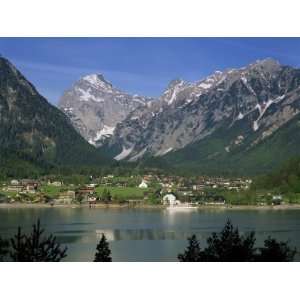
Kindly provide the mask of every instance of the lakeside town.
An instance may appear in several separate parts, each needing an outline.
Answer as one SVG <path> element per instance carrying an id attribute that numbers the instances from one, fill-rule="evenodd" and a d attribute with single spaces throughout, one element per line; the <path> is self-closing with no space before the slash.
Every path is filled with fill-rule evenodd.
<path id="1" fill-rule="evenodd" d="M 262 206 L 267 205 L 276 205 L 285 204 L 282 195 L 265 191 L 259 193 L 251 189 L 252 183 L 252 179 L 248 178 L 229 178 L 202 176 L 190 178 L 178 176 L 172 176 L 149 174 L 143 176 L 137 175 L 127 176 L 115 176 L 111 174 L 101 177 L 94 178 L 90 176 L 80 180 L 73 180 L 67 179 L 66 182 L 50 176 L 46 176 L 39 179 L 14 179 L 2 182 L 0 192 L 0 203 L 13 204 L 49 204 L 50 206 L 65 205 L 73 205 L 78 204 L 93 207 L 99 204 L 110 204 L 136 206 L 141 205 L 149 205 L 178 206 L 188 204 L 192 206 L 209 205 L 258 205 Z"/>

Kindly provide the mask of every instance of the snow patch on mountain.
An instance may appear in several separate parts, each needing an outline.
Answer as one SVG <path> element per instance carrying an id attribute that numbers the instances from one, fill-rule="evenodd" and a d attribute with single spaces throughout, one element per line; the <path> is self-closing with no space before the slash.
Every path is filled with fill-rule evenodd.
<path id="1" fill-rule="evenodd" d="M 274 99 L 269 99 L 266 103 L 265 101 L 262 105 L 258 104 L 257 103 L 256 107 L 259 111 L 259 117 L 254 121 L 253 126 L 253 130 L 256 131 L 259 129 L 259 120 L 261 120 L 267 110 L 272 104 L 276 104 L 278 103 L 285 98 L 285 95 L 282 95 Z"/>
<path id="2" fill-rule="evenodd" d="M 104 100 L 100 98 L 95 97 L 91 92 L 91 90 L 90 89 L 86 90 L 79 88 L 77 88 L 77 90 L 80 94 L 79 102 L 80 101 L 84 101 L 89 102 L 87 101 L 103 102 Z"/>
<path id="3" fill-rule="evenodd" d="M 118 161 L 124 159 L 133 151 L 134 147 L 130 148 L 127 148 L 129 149 L 123 148 L 122 152 L 118 154 L 118 155 L 113 158 Z"/>
<path id="4" fill-rule="evenodd" d="M 241 78 L 242 81 L 247 88 L 252 94 L 256 96 L 256 94 L 252 87 L 251 86 L 248 82 L 247 78 L 243 75 Z"/>
<path id="5" fill-rule="evenodd" d="M 73 125 L 77 130 L 89 143 L 98 147 L 103 144 L 101 142 L 112 136 L 116 125 L 121 122 L 132 112 L 139 107 L 145 106 L 145 104 L 152 100 L 151 98 L 143 97 L 136 94 L 132 95 L 126 93 L 114 87 L 100 74 L 92 74 L 84 76 L 80 79 L 68 90 L 64 93 L 59 102 L 59 107 L 70 119 Z"/>
<path id="6" fill-rule="evenodd" d="M 166 149 L 163 149 L 155 153 L 155 156 L 162 156 L 168 153 L 173 150 L 173 147 L 170 147 Z"/>
<path id="7" fill-rule="evenodd" d="M 172 92 L 171 90 L 171 95 L 170 99 L 167 100 L 168 105 L 171 105 L 174 101 L 175 100 L 178 93 L 184 85 L 184 81 L 180 80 L 182 81 L 178 81 L 180 82 L 174 86 Z M 166 91 L 167 93 L 170 91 Z"/>
<path id="8" fill-rule="evenodd" d="M 259 129 L 258 121 L 254 121 L 253 124 L 253 130 L 256 131 Z"/>
<path id="9" fill-rule="evenodd" d="M 83 77 L 82 80 L 87 82 L 92 86 L 97 89 L 101 89 L 112 90 L 112 84 L 104 79 L 103 75 L 101 74 L 91 74 Z"/>
<path id="10" fill-rule="evenodd" d="M 246 146 L 254 131 L 258 131 L 255 138 L 276 122 L 277 106 L 271 106 L 283 101 L 284 105 L 297 100 L 297 94 L 295 88 L 298 84 L 300 88 L 296 71 L 291 69 L 287 70 L 269 60 L 258 62 L 247 67 L 216 72 L 209 76 L 194 83 L 190 83 L 179 79 L 171 81 L 161 97 L 154 101 L 146 101 L 146 98 L 135 95 L 131 96 L 116 89 L 105 83 L 98 84 L 98 80 L 103 81 L 99 76 L 92 76 L 81 82 L 80 88 L 86 92 L 83 103 L 78 109 L 75 105 L 65 105 L 66 109 L 72 107 L 73 111 L 68 111 L 78 119 L 84 120 L 82 127 L 93 139 L 110 137 L 105 144 L 114 149 L 119 146 L 122 151 L 114 158 L 118 160 L 124 159 L 134 161 L 146 156 L 162 156 L 208 137 L 225 124 L 229 124 L 228 130 L 233 129 L 233 124 L 239 120 L 243 120 L 238 128 L 243 134 L 244 140 L 238 134 L 236 140 L 232 139 L 228 147 L 222 150 L 227 152 L 237 148 L 242 144 Z M 280 118 L 286 120 L 290 117 L 292 108 Z M 93 96 L 104 100 L 104 102 L 92 101 Z M 105 126 L 117 127 L 111 133 Z M 96 90 L 95 86 L 102 85 L 101 89 Z M 281 110 L 281 103 L 277 107 Z M 89 98 L 87 94 L 92 94 Z"/>
<path id="11" fill-rule="evenodd" d="M 140 158 L 146 153 L 147 149 L 147 147 L 145 148 L 137 154 L 133 156 L 128 160 L 131 162 L 132 162 L 136 161 Z"/>
<path id="12" fill-rule="evenodd" d="M 237 120 L 241 120 L 245 117 L 244 116 L 240 111 L 237 117 Z"/>
<path id="13" fill-rule="evenodd" d="M 207 83 L 203 82 L 199 84 L 199 87 L 205 89 L 209 89 L 212 85 L 212 83 Z"/>

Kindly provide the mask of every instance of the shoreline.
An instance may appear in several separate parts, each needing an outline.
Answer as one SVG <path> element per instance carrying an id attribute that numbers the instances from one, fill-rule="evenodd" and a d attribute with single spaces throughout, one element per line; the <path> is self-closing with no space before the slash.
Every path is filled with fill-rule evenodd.
<path id="1" fill-rule="evenodd" d="M 162 205 L 140 204 L 136 205 L 120 204 L 105 204 L 99 203 L 89 208 L 89 204 L 59 204 L 52 206 L 48 204 L 42 203 L 0 203 L 0 209 L 19 208 L 79 208 L 102 209 L 159 209 L 161 210 L 166 208 L 166 206 Z M 199 211 L 200 210 L 300 210 L 300 204 L 285 204 L 279 205 L 274 206 L 270 205 L 261 206 L 257 205 L 204 205 L 197 207 Z"/>

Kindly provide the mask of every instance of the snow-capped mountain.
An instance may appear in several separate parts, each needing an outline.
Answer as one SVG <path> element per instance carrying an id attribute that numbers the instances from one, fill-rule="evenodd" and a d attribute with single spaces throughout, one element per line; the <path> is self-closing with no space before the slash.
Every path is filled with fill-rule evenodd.
<path id="1" fill-rule="evenodd" d="M 249 149 L 262 142 L 297 115 L 300 109 L 300 70 L 287 66 L 282 66 L 277 61 L 270 59 L 257 61 L 244 68 L 218 71 L 204 79 L 194 83 L 189 83 L 182 80 L 173 80 L 159 99 L 133 111 L 120 123 L 116 127 L 109 143 L 111 149 L 115 149 L 115 159 L 120 160 L 125 159 L 131 161 L 135 161 L 145 156 L 169 156 L 173 152 L 180 153 L 179 149 L 184 149 L 203 140 L 207 141 L 221 131 L 223 135 L 220 147 L 217 151 L 210 149 L 208 156 L 217 156 L 221 153 L 229 153 L 243 149 Z M 239 133 L 235 135 L 234 130 Z"/>
<path id="2" fill-rule="evenodd" d="M 116 124 L 124 120 L 130 112 L 141 106 L 145 106 L 145 103 L 152 99 L 135 95 L 130 95 L 117 89 L 100 74 L 92 74 L 83 77 L 78 81 L 68 90 L 64 92 L 59 102 L 59 108 L 67 114 L 74 126 L 85 139 L 90 143 L 97 146 L 101 145 L 105 140 L 113 134 Z"/>
<path id="3" fill-rule="evenodd" d="M 248 159 L 250 169 L 261 159 L 260 168 L 274 166 L 285 158 L 280 154 L 297 155 L 300 144 L 300 131 L 296 129 L 300 123 L 300 69 L 285 66 L 272 59 L 266 59 L 257 61 L 243 68 L 218 71 L 207 77 L 196 82 L 187 82 L 181 79 L 171 81 L 159 99 L 148 99 L 144 97 L 128 95 L 116 89 L 100 75 L 91 75 L 84 77 L 62 96 L 60 106 L 70 117 L 74 126 L 90 143 L 99 145 L 115 159 L 132 161 L 153 159 L 168 162 L 173 165 L 190 166 L 194 169 L 198 166 L 217 169 L 221 165 L 235 166 L 237 159 L 240 167 L 244 166 L 242 162 Z M 292 140 L 281 144 L 282 139 L 289 135 L 294 135 Z M 264 145 L 270 145 L 269 155 L 265 155 Z"/>

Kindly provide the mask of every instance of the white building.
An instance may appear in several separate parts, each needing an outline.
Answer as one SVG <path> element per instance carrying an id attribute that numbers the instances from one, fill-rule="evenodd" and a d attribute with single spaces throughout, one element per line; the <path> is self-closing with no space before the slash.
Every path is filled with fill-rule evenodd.
<path id="1" fill-rule="evenodd" d="M 51 182 L 48 182 L 48 184 L 54 186 L 58 187 L 62 186 L 62 182 L 60 181 L 55 181 Z"/>
<path id="2" fill-rule="evenodd" d="M 163 203 L 164 205 L 168 205 L 172 206 L 180 204 L 180 201 L 178 200 L 176 200 L 176 196 L 174 194 L 170 193 L 168 194 L 166 194 L 163 198 Z"/>
<path id="3" fill-rule="evenodd" d="M 86 185 L 88 187 L 94 188 L 98 185 L 95 183 L 91 183 Z"/>
<path id="4" fill-rule="evenodd" d="M 12 179 L 14 180 L 11 180 L 10 184 L 11 182 L 11 185 L 19 185 L 19 181 L 15 179 Z"/>
<path id="5" fill-rule="evenodd" d="M 138 187 L 141 188 L 148 188 L 148 185 L 146 181 L 144 180 L 142 180 L 142 181 L 139 185 Z"/>

